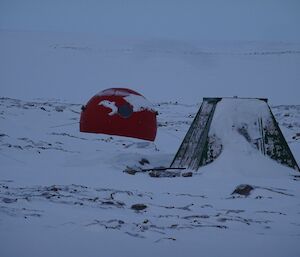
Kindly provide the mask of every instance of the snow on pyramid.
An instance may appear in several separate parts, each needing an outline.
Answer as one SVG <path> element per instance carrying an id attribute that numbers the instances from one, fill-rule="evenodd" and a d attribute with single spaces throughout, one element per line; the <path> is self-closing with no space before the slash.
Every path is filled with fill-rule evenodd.
<path id="1" fill-rule="evenodd" d="M 249 154 L 254 151 L 260 151 L 261 153 L 282 164 L 299 171 L 299 167 L 282 133 L 268 104 L 268 99 L 238 98 L 205 98 L 180 147 L 171 164 L 171 168 L 186 168 L 196 170 L 200 167 L 212 162 L 220 156 L 224 150 L 232 150 L 232 154 L 242 152 Z"/>

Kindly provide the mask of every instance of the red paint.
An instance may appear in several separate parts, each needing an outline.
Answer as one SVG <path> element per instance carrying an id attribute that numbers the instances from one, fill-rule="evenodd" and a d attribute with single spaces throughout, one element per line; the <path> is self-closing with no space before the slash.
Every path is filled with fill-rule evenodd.
<path id="1" fill-rule="evenodd" d="M 156 111 L 147 109 L 135 112 L 128 112 L 128 110 L 133 110 L 133 106 L 126 101 L 125 97 L 129 95 L 135 95 L 143 97 L 146 100 L 142 95 L 132 90 L 124 88 L 112 88 L 103 91 L 91 98 L 82 111 L 80 121 L 80 132 L 97 133 L 101 133 L 105 134 L 123 136 L 136 138 L 153 141 L 155 140 L 157 130 Z M 109 115 L 113 109 L 108 107 L 98 104 L 104 100 L 108 101 L 116 106 L 118 110 L 115 114 Z M 126 110 L 123 113 L 122 110 Z"/>

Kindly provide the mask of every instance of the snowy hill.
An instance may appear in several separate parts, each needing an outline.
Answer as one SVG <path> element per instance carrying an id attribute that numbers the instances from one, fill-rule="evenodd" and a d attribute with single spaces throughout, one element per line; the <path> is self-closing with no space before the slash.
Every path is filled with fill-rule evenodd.
<path id="1" fill-rule="evenodd" d="M 299 68 L 300 56 L 300 44 L 284 42 L 204 41 L 191 41 L 150 38 L 108 38 L 90 34 L 35 32 L 24 32 L 0 31 L 0 71 L 1 95 L 9 97 L 29 100 L 40 97 L 65 99 L 71 102 L 84 103 L 93 95 L 102 90 L 113 87 L 128 87 L 144 95 L 151 101 L 177 101 L 185 103 L 199 103 L 203 97 L 227 96 L 262 97 L 269 98 L 272 104 L 298 104 L 298 90 L 300 78 Z"/>
<path id="2" fill-rule="evenodd" d="M 212 256 L 286 256 L 295 257 L 300 255 L 299 242 L 300 234 L 299 173 L 283 166 L 261 155 L 253 154 L 248 158 L 246 154 L 240 154 L 238 161 L 227 151 L 227 155 L 193 173 L 191 177 L 180 176 L 163 178 L 150 177 L 148 172 L 139 172 L 134 175 L 123 172 L 127 167 L 144 168 L 169 165 L 176 152 L 198 109 L 199 104 L 183 104 L 175 102 L 157 102 L 155 107 L 159 113 L 158 119 L 159 125 L 157 138 L 155 143 L 121 137 L 79 133 L 79 121 L 81 104 L 71 104 L 62 100 L 48 99 L 40 99 L 29 101 L 7 98 L 0 98 L 1 129 L 0 134 L 0 157 L 1 165 L 0 190 L 0 256 L 154 256 L 197 256 L 201 255 Z M 300 162 L 300 105 L 283 105 L 271 107 L 296 159 Z"/>

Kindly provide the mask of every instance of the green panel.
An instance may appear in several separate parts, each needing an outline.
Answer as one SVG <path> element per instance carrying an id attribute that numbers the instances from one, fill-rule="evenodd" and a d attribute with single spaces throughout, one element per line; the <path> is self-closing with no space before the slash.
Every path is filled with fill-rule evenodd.
<path id="1" fill-rule="evenodd" d="M 171 164 L 171 167 L 181 168 L 183 167 L 192 169 L 197 170 L 201 164 L 203 159 L 202 155 L 205 154 L 205 147 L 210 126 L 217 103 L 222 99 L 220 98 L 204 98 L 201 106 L 188 131 Z"/>
<path id="2" fill-rule="evenodd" d="M 264 139 L 265 148 L 265 153 L 273 159 L 280 163 L 289 167 L 297 170 L 300 171 L 299 167 L 286 141 L 270 108 L 269 107 L 271 118 L 271 122 L 264 127 L 265 134 Z"/>

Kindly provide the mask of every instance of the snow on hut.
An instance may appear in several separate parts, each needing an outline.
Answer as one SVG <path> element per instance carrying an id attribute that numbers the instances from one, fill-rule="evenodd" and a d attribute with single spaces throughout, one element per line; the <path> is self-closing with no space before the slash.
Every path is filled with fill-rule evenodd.
<path id="1" fill-rule="evenodd" d="M 157 124 L 156 117 L 157 113 L 150 102 L 146 100 L 146 98 L 140 94 L 130 89 L 124 88 L 111 88 L 100 92 L 91 98 L 85 106 L 83 106 L 80 121 L 80 132 L 99 133 L 137 138 L 151 141 L 155 140 L 157 129 Z"/>

